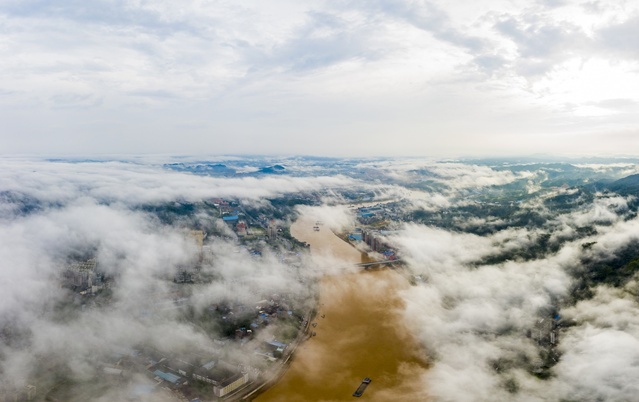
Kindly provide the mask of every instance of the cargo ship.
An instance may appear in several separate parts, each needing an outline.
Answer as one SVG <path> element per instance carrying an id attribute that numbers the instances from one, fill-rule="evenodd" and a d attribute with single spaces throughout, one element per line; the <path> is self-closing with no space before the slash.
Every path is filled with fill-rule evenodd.
<path id="1" fill-rule="evenodd" d="M 364 392 L 367 387 L 371 382 L 372 381 L 369 377 L 365 377 L 367 378 L 364 378 L 359 386 L 353 394 L 353 396 L 358 397 L 360 397 Z"/>

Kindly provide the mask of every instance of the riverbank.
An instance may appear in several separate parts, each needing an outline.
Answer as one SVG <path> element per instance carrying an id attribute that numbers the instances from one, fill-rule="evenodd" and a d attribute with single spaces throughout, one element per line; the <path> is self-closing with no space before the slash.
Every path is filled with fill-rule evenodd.
<path id="1" fill-rule="evenodd" d="M 402 316 L 403 303 L 398 294 L 401 290 L 410 286 L 404 277 L 391 270 L 382 270 L 366 272 L 353 268 L 349 271 L 344 269 L 362 261 L 362 254 L 335 235 L 326 227 L 320 226 L 319 230 L 314 229 L 316 222 L 315 217 L 302 217 L 291 226 L 291 234 L 299 240 L 309 243 L 313 257 L 320 260 L 319 264 L 330 264 L 341 267 L 341 271 L 326 269 L 333 274 L 324 276 L 320 282 L 320 296 L 315 326 L 310 329 L 317 334 L 299 346 L 287 371 L 278 383 L 257 398 L 258 402 L 301 400 L 318 400 L 329 401 L 352 400 L 352 394 L 364 377 L 371 377 L 374 381 L 366 392 L 366 397 L 373 401 L 424 399 L 420 378 L 427 366 L 416 341 L 403 325 Z"/>

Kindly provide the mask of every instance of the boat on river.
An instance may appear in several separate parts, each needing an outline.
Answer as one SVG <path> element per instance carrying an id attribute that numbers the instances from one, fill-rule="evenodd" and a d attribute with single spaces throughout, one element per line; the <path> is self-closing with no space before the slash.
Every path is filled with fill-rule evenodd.
<path id="1" fill-rule="evenodd" d="M 367 387 L 371 382 L 372 381 L 369 377 L 365 377 L 367 378 L 364 378 L 359 386 L 353 394 L 353 396 L 358 397 L 360 397 L 364 392 Z"/>

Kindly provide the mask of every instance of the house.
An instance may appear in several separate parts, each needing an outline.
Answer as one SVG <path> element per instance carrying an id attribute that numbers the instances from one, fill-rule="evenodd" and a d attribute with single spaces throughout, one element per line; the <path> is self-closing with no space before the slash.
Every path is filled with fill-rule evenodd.
<path id="1" fill-rule="evenodd" d="M 245 221 L 239 221 L 236 226 L 236 230 L 238 235 L 241 236 L 246 236 L 247 234 L 247 225 Z"/>

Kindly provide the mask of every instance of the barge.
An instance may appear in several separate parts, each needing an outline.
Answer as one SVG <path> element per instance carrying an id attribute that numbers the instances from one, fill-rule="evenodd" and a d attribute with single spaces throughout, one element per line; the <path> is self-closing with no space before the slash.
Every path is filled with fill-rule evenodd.
<path id="1" fill-rule="evenodd" d="M 365 377 L 367 378 L 364 378 L 359 386 L 353 394 L 353 396 L 358 397 L 360 397 L 364 392 L 367 387 L 371 382 L 372 381 L 369 377 Z"/>

